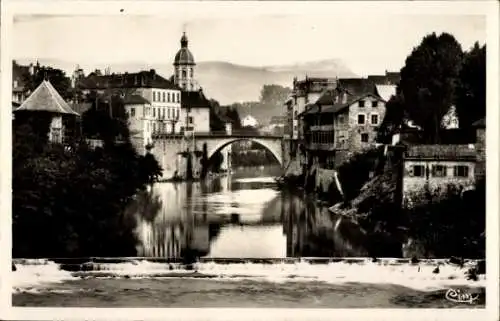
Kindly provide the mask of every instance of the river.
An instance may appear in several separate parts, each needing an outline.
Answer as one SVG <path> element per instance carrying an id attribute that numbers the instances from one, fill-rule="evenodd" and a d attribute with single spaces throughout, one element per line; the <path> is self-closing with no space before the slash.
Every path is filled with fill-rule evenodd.
<path id="1" fill-rule="evenodd" d="M 369 245 L 373 243 L 356 224 L 343 217 L 338 217 L 301 195 L 277 191 L 273 177 L 280 174 L 280 168 L 239 168 L 231 175 L 193 183 L 158 183 L 145 195 L 140 195 L 130 209 L 138 216 L 139 257 L 168 258 L 170 263 L 161 260 L 129 259 L 119 262 L 98 261 L 91 263 L 85 271 L 62 271 L 59 265 L 49 260 L 17 260 L 17 271 L 13 273 L 13 306 L 146 307 L 321 307 L 325 308 L 384 307 L 463 307 L 470 308 L 472 304 L 458 304 L 445 299 L 445 291 L 451 287 L 458 287 L 480 295 L 471 307 L 484 307 L 484 278 L 477 281 L 467 281 L 464 275 L 466 267 L 461 268 L 444 262 L 436 275 L 436 261 L 412 264 L 396 259 L 382 259 L 374 263 L 369 257 Z M 186 265 L 175 261 L 187 257 L 197 260 L 193 265 Z M 349 256 L 353 259 L 331 259 Z"/>

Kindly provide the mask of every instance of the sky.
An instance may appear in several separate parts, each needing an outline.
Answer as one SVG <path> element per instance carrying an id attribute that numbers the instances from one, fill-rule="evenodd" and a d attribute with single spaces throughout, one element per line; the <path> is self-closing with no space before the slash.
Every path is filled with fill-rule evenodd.
<path id="1" fill-rule="evenodd" d="M 14 16 L 12 54 L 14 58 L 45 59 L 56 59 L 102 69 L 109 62 L 117 63 L 140 62 L 170 64 L 180 45 L 179 41 L 183 31 L 187 32 L 189 47 L 196 61 L 223 61 L 241 65 L 258 66 L 285 65 L 327 59 L 341 59 L 355 74 L 362 75 L 383 73 L 387 70 L 399 70 L 413 47 L 418 45 L 423 36 L 432 32 L 450 32 L 467 50 L 478 40 L 482 45 L 486 40 L 486 20 L 484 16 L 474 15 L 407 15 L 375 14 L 369 15 L 313 13 L 299 14 L 280 14 L 234 17 L 230 15 L 214 17 L 206 16 L 187 17 L 183 15 L 141 16 L 132 15 L 118 16 L 25 16 Z"/>

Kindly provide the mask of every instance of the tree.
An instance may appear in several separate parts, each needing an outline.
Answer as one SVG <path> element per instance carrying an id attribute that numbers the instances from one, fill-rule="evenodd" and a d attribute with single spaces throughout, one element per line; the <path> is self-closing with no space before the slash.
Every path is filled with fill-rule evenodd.
<path id="1" fill-rule="evenodd" d="M 481 46 L 476 42 L 470 50 L 464 54 L 464 57 L 461 71 L 459 75 L 459 83 L 457 93 L 456 106 L 459 119 L 459 124 L 461 128 L 469 128 L 472 123 L 486 116 L 486 45 Z"/>
<path id="2" fill-rule="evenodd" d="M 28 73 L 23 75 L 23 79 L 26 84 L 27 88 L 32 92 L 41 84 L 43 80 L 48 80 L 62 97 L 66 100 L 69 100 L 72 96 L 71 87 L 71 83 L 70 78 L 66 76 L 65 72 L 59 69 L 54 68 L 45 66 L 38 66 L 38 64 L 34 70 L 34 74 L 32 75 Z"/>
<path id="3" fill-rule="evenodd" d="M 262 104 L 276 107 L 277 106 L 281 107 L 288 96 L 291 92 L 290 88 L 274 84 L 269 85 L 264 85 L 261 90 L 260 101 Z"/>
<path id="4" fill-rule="evenodd" d="M 391 143 L 392 137 L 396 130 L 398 128 L 402 125 L 405 117 L 404 105 L 404 101 L 402 96 L 399 92 L 394 96 L 392 96 L 390 100 L 386 103 L 386 112 L 383 120 L 381 124 L 377 130 L 377 142 L 387 144 Z"/>
<path id="5" fill-rule="evenodd" d="M 405 65 L 401 71 L 400 89 L 404 100 L 405 111 L 412 120 L 423 128 L 427 142 L 438 143 L 441 120 L 454 102 L 462 61 L 463 53 L 460 45 L 452 35 L 445 33 L 438 36 L 433 33 L 424 37 L 420 45 L 413 50 L 406 60 Z"/>

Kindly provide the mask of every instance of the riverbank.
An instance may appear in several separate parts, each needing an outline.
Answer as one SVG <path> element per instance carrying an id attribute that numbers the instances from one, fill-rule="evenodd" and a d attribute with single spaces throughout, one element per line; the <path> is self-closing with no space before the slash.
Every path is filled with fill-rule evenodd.
<path id="1" fill-rule="evenodd" d="M 308 170 L 301 172 L 300 176 L 295 173 L 287 173 L 290 178 L 283 178 L 280 184 L 301 176 L 305 192 L 316 199 L 318 204 L 327 207 L 332 214 L 350 219 L 374 239 L 392 248 L 401 248 L 390 254 L 405 257 L 430 258 L 455 256 L 481 258 L 485 258 L 485 178 L 478 178 L 473 189 L 464 191 L 458 186 L 450 184 L 436 190 L 431 190 L 425 187 L 420 191 L 403 197 L 403 165 L 402 150 L 398 148 L 386 148 L 381 146 L 353 155 L 334 170 L 324 169 L 313 163 Z M 412 200 L 411 204 L 402 200 L 408 198 Z M 379 256 L 378 251 L 372 256 Z"/>

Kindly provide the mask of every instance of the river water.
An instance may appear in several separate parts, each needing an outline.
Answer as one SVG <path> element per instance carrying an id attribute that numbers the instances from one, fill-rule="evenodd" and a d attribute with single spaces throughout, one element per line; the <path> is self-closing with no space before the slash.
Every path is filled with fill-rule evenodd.
<path id="1" fill-rule="evenodd" d="M 369 246 L 373 243 L 357 225 L 344 217 L 336 217 L 304 196 L 277 191 L 273 178 L 281 173 L 278 168 L 248 168 L 236 170 L 232 175 L 194 183 L 159 183 L 146 195 L 139 195 L 136 203 L 131 206 L 139 221 L 137 232 L 141 243 L 137 250 L 140 257 L 111 262 L 101 259 L 88 264 L 85 271 L 63 271 L 60 265 L 48 260 L 20 260 L 16 262 L 17 271 L 13 273 L 13 305 L 19 306 L 144 307 L 313 307 L 336 308 L 369 307 L 484 307 L 484 277 L 472 282 L 464 278 L 467 266 L 461 268 L 443 261 L 436 274 L 436 261 L 412 264 L 396 259 L 382 259 L 374 263 L 369 257 Z M 445 293 L 449 288 L 458 288 L 480 296 L 473 304 L 458 304 L 445 299 Z M 187 265 L 179 260 L 186 257 L 196 259 L 196 263 Z M 164 260 L 145 259 L 143 257 L 160 258 Z M 348 256 L 353 259 L 331 259 Z"/>

